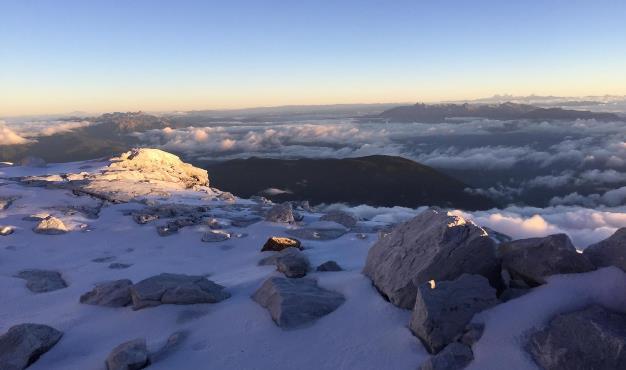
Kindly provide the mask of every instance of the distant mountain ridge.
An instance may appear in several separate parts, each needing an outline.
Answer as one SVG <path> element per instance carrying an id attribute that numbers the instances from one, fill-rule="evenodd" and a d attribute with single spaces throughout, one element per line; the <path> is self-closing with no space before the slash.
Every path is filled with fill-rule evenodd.
<path id="1" fill-rule="evenodd" d="M 427 104 L 419 103 L 409 106 L 402 106 L 389 109 L 374 117 L 395 122 L 409 122 L 442 123 L 454 118 L 483 118 L 499 120 L 529 119 L 533 120 L 538 119 L 556 120 L 571 119 L 595 119 L 604 121 L 613 120 L 623 120 L 618 114 L 575 110 L 570 110 L 559 108 L 542 108 L 532 105 L 507 102 L 499 104 Z"/>
<path id="2" fill-rule="evenodd" d="M 208 170 L 213 186 L 243 197 L 249 197 L 253 195 L 263 195 L 275 201 L 300 200 L 309 200 L 312 204 L 341 202 L 355 205 L 364 204 L 375 206 L 398 206 L 413 207 L 429 205 L 467 209 L 488 209 L 497 206 L 491 199 L 466 192 L 467 185 L 432 168 L 401 157 L 377 155 L 363 157 L 338 159 L 281 159 L 259 158 L 238 159 L 216 163 L 196 161 L 194 165 Z"/>

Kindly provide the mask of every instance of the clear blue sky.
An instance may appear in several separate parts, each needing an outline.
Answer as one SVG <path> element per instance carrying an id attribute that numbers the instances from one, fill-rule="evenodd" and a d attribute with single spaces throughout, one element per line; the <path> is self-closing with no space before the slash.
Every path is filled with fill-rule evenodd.
<path id="1" fill-rule="evenodd" d="M 195 109 L 267 105 L 366 102 L 428 101 L 477 97 L 499 93 L 576 95 L 589 94 L 626 94 L 626 1 L 595 0 L 494 1 L 302 1 L 178 1 L 96 0 L 64 1 L 0 0 L 0 115 L 85 111 Z"/>

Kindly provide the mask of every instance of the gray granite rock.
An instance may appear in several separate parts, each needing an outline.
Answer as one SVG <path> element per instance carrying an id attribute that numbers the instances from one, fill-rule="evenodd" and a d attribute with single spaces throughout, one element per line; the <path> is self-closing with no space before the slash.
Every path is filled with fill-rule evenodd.
<path id="1" fill-rule="evenodd" d="M 272 318 L 277 325 L 284 328 L 293 328 L 309 324 L 337 309 L 346 299 L 339 293 L 327 290 L 318 286 L 317 281 L 309 278 L 291 279 L 280 277 L 271 277 L 265 281 L 252 297 L 255 301 L 268 310 Z"/>
<path id="2" fill-rule="evenodd" d="M 156 220 L 159 219 L 159 216 L 155 214 L 151 214 L 137 213 L 138 214 L 133 214 L 132 218 L 137 224 L 141 224 L 142 225 Z"/>
<path id="3" fill-rule="evenodd" d="M 0 338 L 0 369 L 5 370 L 21 370 L 26 368 L 38 360 L 40 356 L 47 352 L 58 343 L 62 336 L 61 332 L 51 327 L 44 325 L 27 323 L 13 326 L 4 334 Z"/>
<path id="4" fill-rule="evenodd" d="M 437 353 L 447 345 L 461 338 L 467 325 L 475 314 L 498 303 L 496 296 L 496 290 L 490 286 L 487 279 L 479 275 L 471 275 L 465 274 L 455 280 L 426 283 L 418 288 L 416 299 L 409 326 L 412 332 L 420 338 L 427 350 L 431 353 Z"/>
<path id="5" fill-rule="evenodd" d="M 268 210 L 265 216 L 265 220 L 271 222 L 283 223 L 287 223 L 291 224 L 295 222 L 293 211 L 291 206 L 288 202 L 284 204 L 279 204 L 274 206 Z"/>
<path id="6" fill-rule="evenodd" d="M 344 270 L 337 264 L 337 262 L 331 260 L 323 263 L 319 265 L 316 269 L 318 271 L 324 272 L 335 271 L 340 271 Z"/>
<path id="7" fill-rule="evenodd" d="M 616 266 L 626 272 L 626 228 L 621 228 L 608 238 L 595 244 L 591 245 L 584 250 L 584 255 L 597 267 Z"/>
<path id="8" fill-rule="evenodd" d="M 131 288 L 131 293 L 134 310 L 166 304 L 185 304 L 208 303 L 216 303 L 221 301 L 230 297 L 230 294 L 221 286 L 201 276 L 165 273 L 145 279 L 135 284 Z"/>
<path id="9" fill-rule="evenodd" d="M 499 266 L 495 253 L 495 243 L 482 228 L 458 216 L 449 215 L 444 211 L 437 209 L 428 209 L 411 220 L 395 227 L 391 233 L 383 237 L 370 248 L 363 273 L 370 278 L 377 289 L 395 305 L 408 309 L 413 308 L 418 286 L 428 281 L 452 280 L 465 273 L 482 275 L 487 277 L 495 287 L 500 281 Z"/>
<path id="10" fill-rule="evenodd" d="M 286 277 L 293 278 L 299 278 L 304 277 L 310 268 L 310 263 L 307 257 L 303 253 L 298 250 L 294 248 L 289 248 L 288 253 L 282 253 L 286 251 L 281 251 L 276 259 L 276 265 L 278 271 L 283 273 Z"/>
<path id="11" fill-rule="evenodd" d="M 107 370 L 137 370 L 145 368 L 149 365 L 149 355 L 145 339 L 135 339 L 124 343 L 117 346 L 111 351 L 106 360 L 106 364 Z"/>
<path id="12" fill-rule="evenodd" d="M 354 227 L 357 223 L 357 218 L 353 215 L 347 212 L 341 211 L 332 211 L 320 217 L 320 221 L 330 221 L 335 222 L 349 229 Z"/>
<path id="13" fill-rule="evenodd" d="M 498 249 L 502 262 L 502 269 L 508 272 L 512 280 L 520 280 L 532 287 L 545 283 L 545 277 L 556 274 L 578 273 L 591 271 L 595 268 L 586 257 L 575 249 L 567 235 L 563 234 L 555 234 L 546 237 L 523 239 L 501 244 Z"/>
<path id="14" fill-rule="evenodd" d="M 123 307 L 131 304 L 132 302 L 130 287 L 132 286 L 132 282 L 127 279 L 122 279 L 120 280 L 110 281 L 97 284 L 92 290 L 80 296 L 80 303 L 110 307 Z"/>
<path id="15" fill-rule="evenodd" d="M 532 356 L 539 366 L 546 370 L 599 369 L 626 369 L 626 315 L 610 311 L 600 306 L 595 305 L 583 310 L 558 315 L 551 320 L 547 327 L 532 334 L 527 347 Z"/>
<path id="16" fill-rule="evenodd" d="M 453 342 L 444 348 L 442 351 L 435 355 L 429 357 L 419 368 L 419 370 L 460 370 L 465 368 L 473 359 L 473 353 L 470 347 L 464 344 L 456 342 Z"/>
<path id="17" fill-rule="evenodd" d="M 14 276 L 26 280 L 26 286 L 31 292 L 40 293 L 49 292 L 61 289 L 66 288 L 67 284 L 64 280 L 59 272 L 46 270 L 31 269 L 29 270 L 23 270 Z"/>

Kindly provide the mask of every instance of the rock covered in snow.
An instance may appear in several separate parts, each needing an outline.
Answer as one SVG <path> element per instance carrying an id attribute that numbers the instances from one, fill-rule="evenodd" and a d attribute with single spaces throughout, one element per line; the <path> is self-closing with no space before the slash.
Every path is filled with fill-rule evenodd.
<path id="1" fill-rule="evenodd" d="M 353 215 L 347 212 L 341 211 L 332 211 L 320 217 L 320 221 L 331 221 L 340 224 L 349 229 L 354 227 L 357 223 L 357 218 Z"/>
<path id="2" fill-rule="evenodd" d="M 560 314 L 553 318 L 547 327 L 531 335 L 528 348 L 534 360 L 545 370 L 593 369 L 626 369 L 626 315 L 610 311 L 600 306 L 594 305 L 583 310 L 564 314 Z"/>
<path id="3" fill-rule="evenodd" d="M 221 230 L 211 230 L 204 233 L 201 240 L 204 242 L 220 242 L 225 241 L 231 238 L 231 234 L 225 231 Z"/>
<path id="4" fill-rule="evenodd" d="M 149 355 L 145 339 L 140 338 L 125 342 L 115 347 L 108 356 L 106 360 L 106 364 L 107 370 L 139 370 L 149 366 Z"/>
<path id="5" fill-rule="evenodd" d="M 284 328 L 292 328 L 308 324 L 336 310 L 346 299 L 339 293 L 327 290 L 319 287 L 316 280 L 308 278 L 296 279 L 291 279 L 280 277 L 271 277 L 265 281 L 252 297 L 255 301 L 268 310 L 272 318 L 277 325 Z"/>
<path id="6" fill-rule="evenodd" d="M 35 233 L 51 235 L 55 235 L 67 233 L 69 230 L 63 222 L 63 221 L 53 216 L 49 216 L 39 222 L 33 229 Z"/>
<path id="7" fill-rule="evenodd" d="M 132 282 L 127 279 L 122 279 L 120 280 L 110 281 L 97 284 L 92 290 L 80 296 L 80 303 L 110 307 L 123 307 L 129 305 L 132 301 L 130 287 L 132 286 Z"/>
<path id="8" fill-rule="evenodd" d="M 287 248 L 293 248 L 302 249 L 300 241 L 296 239 L 284 237 L 271 236 L 266 242 L 263 246 L 261 250 L 262 252 L 267 251 L 280 251 Z"/>
<path id="9" fill-rule="evenodd" d="M 465 274 L 452 281 L 438 281 L 422 284 L 418 289 L 409 327 L 414 334 L 419 337 L 428 351 L 432 353 L 437 353 L 447 345 L 461 338 L 467 325 L 475 314 L 498 303 L 496 296 L 496 290 L 490 286 L 488 280 L 482 276 Z"/>
<path id="10" fill-rule="evenodd" d="M 16 196 L 10 196 L 6 197 L 0 197 L 0 210 L 5 210 L 9 208 L 15 200 L 20 199 Z"/>
<path id="11" fill-rule="evenodd" d="M 430 280 L 441 281 L 454 279 L 465 273 L 482 275 L 493 281 L 499 281 L 499 267 L 495 253 L 495 243 L 483 229 L 460 217 L 448 214 L 444 211 L 436 209 L 428 209 L 409 221 L 399 225 L 370 248 L 363 273 L 370 278 L 379 291 L 397 306 L 408 309 L 413 308 L 418 286 Z"/>
<path id="12" fill-rule="evenodd" d="M 24 270 L 15 275 L 15 277 L 26 280 L 26 286 L 31 292 L 40 293 L 49 292 L 61 289 L 66 288 L 67 284 L 64 280 L 59 272 L 46 270 L 31 269 L 29 270 Z"/>
<path id="13" fill-rule="evenodd" d="M 342 271 L 343 269 L 339 266 L 337 262 L 332 260 L 329 260 L 319 265 L 316 269 L 316 271 L 324 272 L 333 271 Z"/>
<path id="14" fill-rule="evenodd" d="M 464 344 L 456 342 L 453 342 L 444 348 L 442 351 L 435 355 L 431 356 L 421 364 L 418 370 L 457 370 L 464 369 L 473 359 L 473 353 L 470 347 Z"/>
<path id="15" fill-rule="evenodd" d="M 290 203 L 283 204 L 279 204 L 275 205 L 267 211 L 265 216 L 265 220 L 271 222 L 292 224 L 296 222 L 295 221 L 294 214 Z"/>
<path id="16" fill-rule="evenodd" d="M 618 267 L 624 271 L 626 271 L 626 228 L 621 228 L 608 238 L 595 244 L 588 246 L 584 251 L 584 255 L 597 267 L 615 266 Z"/>
<path id="17" fill-rule="evenodd" d="M 134 310 L 166 304 L 185 304 L 208 303 L 216 303 L 221 301 L 230 297 L 229 293 L 225 291 L 224 287 L 209 280 L 202 276 L 187 275 L 181 274 L 162 273 L 158 275 L 145 279 L 135 284 L 131 288 L 131 293 Z"/>
<path id="18" fill-rule="evenodd" d="M 4 226 L 0 225 L 0 236 L 7 236 L 13 233 L 14 232 L 14 228 L 11 226 Z"/>
<path id="19" fill-rule="evenodd" d="M 27 323 L 13 326 L 4 334 L 0 338 L 0 369 L 5 370 L 21 370 L 27 368 L 58 343 L 63 334 L 59 331 L 49 326 L 38 324 Z"/>
<path id="20" fill-rule="evenodd" d="M 498 249 L 502 262 L 502 269 L 507 271 L 513 281 L 522 282 L 531 287 L 545 283 L 545 277 L 556 274 L 578 273 L 592 271 L 594 267 L 585 256 L 577 251 L 566 234 L 555 234 L 546 237 L 523 239 L 501 244 Z"/>

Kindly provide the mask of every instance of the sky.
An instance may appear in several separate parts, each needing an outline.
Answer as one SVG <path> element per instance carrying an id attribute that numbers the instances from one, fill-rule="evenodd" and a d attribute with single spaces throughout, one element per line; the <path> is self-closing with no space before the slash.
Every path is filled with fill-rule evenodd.
<path id="1" fill-rule="evenodd" d="M 114 0 L 68 1 L 0 0 L 0 117 L 33 114 L 140 110 L 160 111 L 310 104 L 434 101 L 478 98 L 498 94 L 579 96 L 583 95 L 626 94 L 626 0 L 472 1 L 322 1 L 235 1 L 128 1 Z"/>

